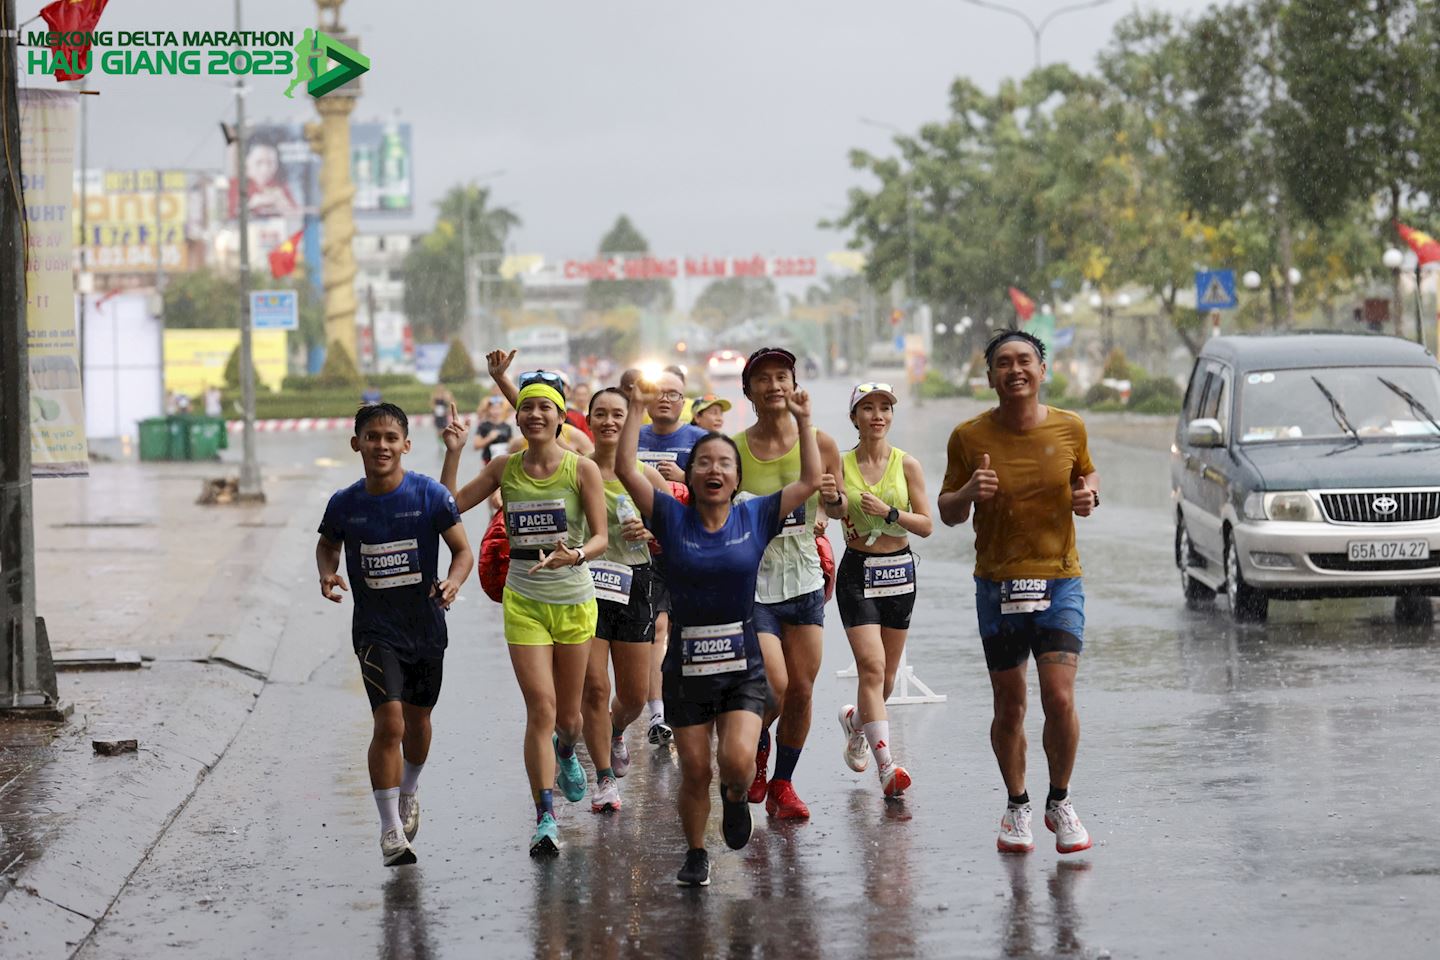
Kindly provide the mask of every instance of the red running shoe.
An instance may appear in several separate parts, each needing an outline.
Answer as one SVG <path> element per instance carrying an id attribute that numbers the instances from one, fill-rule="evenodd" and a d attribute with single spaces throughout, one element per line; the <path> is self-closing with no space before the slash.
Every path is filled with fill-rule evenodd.
<path id="1" fill-rule="evenodd" d="M 770 745 L 766 743 L 758 747 L 756 757 L 756 774 L 748 792 L 748 803 L 755 804 L 765 802 L 767 794 L 767 777 Z"/>
<path id="2" fill-rule="evenodd" d="M 769 815 L 778 819 L 807 819 L 811 816 L 807 806 L 798 796 L 790 780 L 776 780 L 769 783 L 766 799 L 766 810 Z"/>

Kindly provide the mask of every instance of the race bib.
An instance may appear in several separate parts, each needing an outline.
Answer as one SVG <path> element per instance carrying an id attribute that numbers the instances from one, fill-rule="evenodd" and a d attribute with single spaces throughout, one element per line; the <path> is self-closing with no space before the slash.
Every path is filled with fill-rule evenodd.
<path id="1" fill-rule="evenodd" d="M 386 589 L 417 584 L 422 580 L 417 539 L 408 539 L 380 544 L 360 544 L 361 567 L 365 584 L 369 589 Z"/>
<path id="2" fill-rule="evenodd" d="M 643 450 L 638 452 L 638 459 L 643 463 L 654 465 L 664 462 L 675 463 L 678 467 L 679 452 L 672 450 L 668 451 L 656 450 Z"/>
<path id="3" fill-rule="evenodd" d="M 785 537 L 799 536 L 808 532 L 808 526 L 806 522 L 806 506 L 803 502 L 793 511 L 783 517 L 781 529 L 778 536 Z"/>
<path id="4" fill-rule="evenodd" d="M 633 582 L 633 569 L 626 564 L 610 562 L 603 561 L 591 561 L 589 565 L 597 599 L 628 606 Z"/>
<path id="5" fill-rule="evenodd" d="M 509 452 L 509 440 L 499 441 L 491 443 L 487 449 L 487 453 L 490 459 L 493 459 Z"/>
<path id="6" fill-rule="evenodd" d="M 1048 610 L 1051 604 L 1053 589 L 1053 581 L 1041 579 L 1017 579 L 1001 581 L 1001 615 L 1034 613 Z"/>
<path id="7" fill-rule="evenodd" d="M 745 651 L 744 622 L 735 622 L 721 625 L 689 627 L 681 628 L 681 671 L 683 676 L 703 676 L 743 671 L 748 667 Z"/>
<path id="8" fill-rule="evenodd" d="M 507 534 L 512 547 L 551 546 L 564 540 L 568 530 L 568 523 L 564 500 L 552 500 L 506 503 Z"/>
<path id="9" fill-rule="evenodd" d="M 908 554 L 865 558 L 863 566 L 863 597 L 869 599 L 909 594 L 915 592 L 915 574 L 914 555 Z"/>

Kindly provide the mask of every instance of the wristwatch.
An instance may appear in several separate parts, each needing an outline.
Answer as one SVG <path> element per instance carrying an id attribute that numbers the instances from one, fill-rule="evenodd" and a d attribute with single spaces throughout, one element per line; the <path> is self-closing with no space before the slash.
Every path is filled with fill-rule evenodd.
<path id="1" fill-rule="evenodd" d="M 892 506 L 887 514 L 885 518 L 886 524 L 897 524 L 900 514 L 900 510 L 896 507 Z"/>

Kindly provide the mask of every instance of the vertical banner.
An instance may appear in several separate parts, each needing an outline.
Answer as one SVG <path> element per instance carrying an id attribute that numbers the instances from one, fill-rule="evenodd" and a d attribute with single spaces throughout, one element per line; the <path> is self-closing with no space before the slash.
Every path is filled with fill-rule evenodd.
<path id="1" fill-rule="evenodd" d="M 73 274 L 73 239 L 72 210 L 78 104 L 78 94 L 66 91 L 40 90 L 22 87 L 18 90 L 21 122 L 20 150 L 26 242 L 26 312 L 28 333 L 29 419 L 33 476 L 85 476 L 89 472 Z"/>

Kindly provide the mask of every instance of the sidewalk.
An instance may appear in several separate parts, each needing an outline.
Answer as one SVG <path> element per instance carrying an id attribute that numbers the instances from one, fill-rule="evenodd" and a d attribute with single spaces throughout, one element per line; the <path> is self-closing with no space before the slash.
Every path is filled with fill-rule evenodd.
<path id="1" fill-rule="evenodd" d="M 37 605 L 56 655 L 75 650 L 132 650 L 146 658 L 141 670 L 61 671 L 60 694 L 76 708 L 69 724 L 0 722 L 0 957 L 69 957 L 103 916 L 122 887 L 246 722 L 271 668 L 298 580 L 309 579 L 308 561 L 316 518 L 327 494 L 342 482 L 337 470 L 266 470 L 267 504 L 254 506 L 197 506 L 203 480 L 236 472 L 233 463 L 155 464 L 96 462 L 88 479 L 36 482 Z M 104 758 L 93 753 L 91 737 L 136 738 L 139 752 Z"/>

